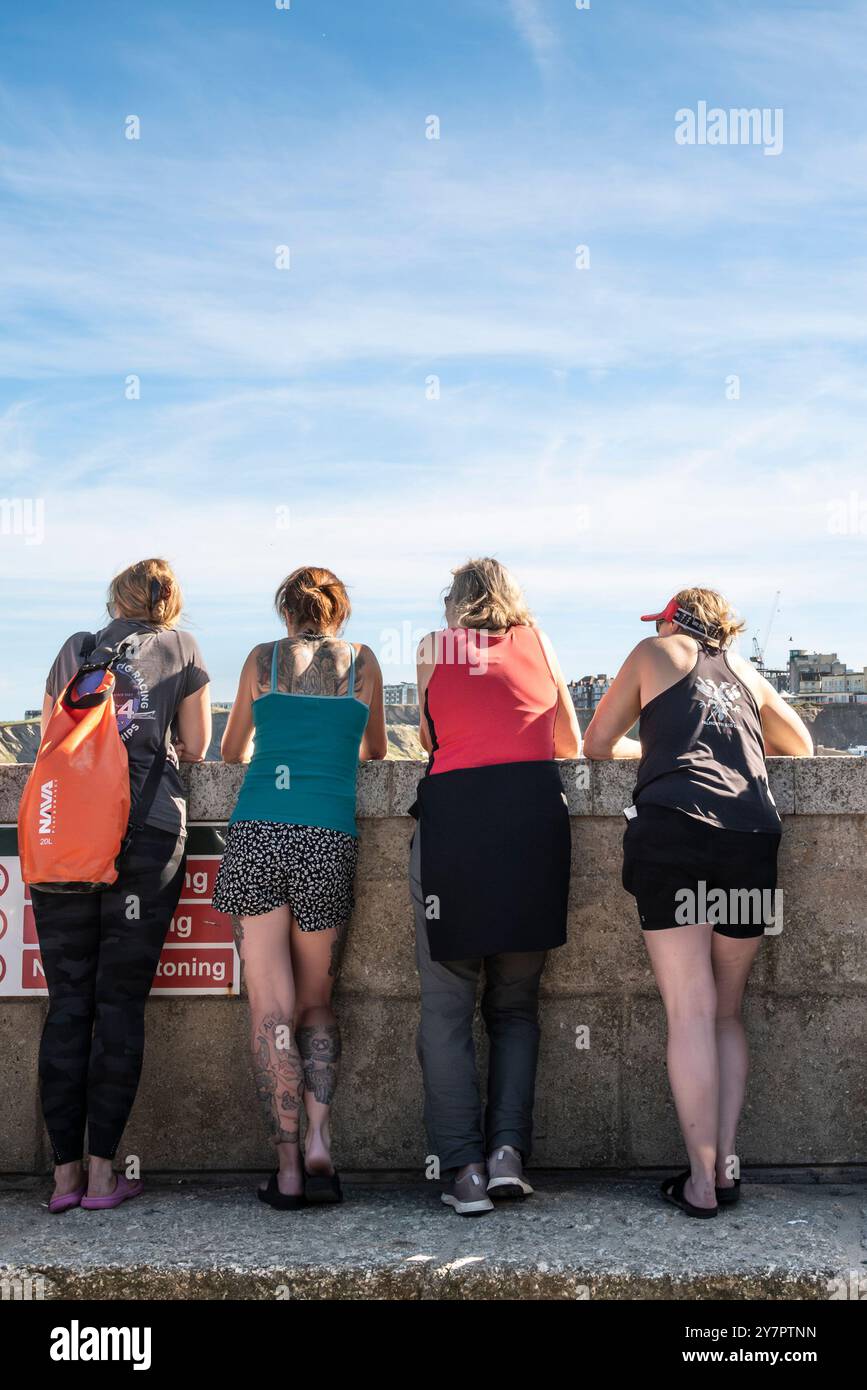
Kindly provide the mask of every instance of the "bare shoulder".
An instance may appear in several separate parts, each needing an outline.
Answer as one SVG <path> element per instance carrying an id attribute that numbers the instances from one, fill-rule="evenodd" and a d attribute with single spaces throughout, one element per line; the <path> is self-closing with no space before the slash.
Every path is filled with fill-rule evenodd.
<path id="1" fill-rule="evenodd" d="M 627 655 L 618 670 L 614 683 L 620 691 L 628 685 L 639 689 L 642 682 L 647 679 L 649 673 L 661 669 L 664 660 L 656 651 L 657 638 L 648 637 L 640 641 Z"/>
<path id="2" fill-rule="evenodd" d="M 439 648 L 438 644 L 440 635 L 438 631 L 431 631 L 422 638 L 417 647 L 416 660 L 418 666 L 428 666 L 433 667 L 436 663 Z"/>
<path id="3" fill-rule="evenodd" d="M 665 652 L 664 639 L 655 636 L 650 636 L 639 641 L 627 656 L 623 666 L 646 667 L 654 663 L 659 664 L 670 658 L 670 653 Z"/>
<path id="4" fill-rule="evenodd" d="M 253 648 L 246 658 L 243 670 L 248 673 L 259 687 L 270 687 L 272 660 L 275 645 L 274 641 L 259 644 Z"/>
<path id="5" fill-rule="evenodd" d="M 559 664 L 555 649 L 552 641 L 546 632 L 540 628 L 536 626 L 535 631 L 552 673 L 556 679 L 560 671 Z"/>
<path id="6" fill-rule="evenodd" d="M 763 688 L 766 683 L 751 661 L 742 656 L 739 652 L 727 648 L 726 657 L 729 665 L 735 673 L 750 690 L 760 701 L 763 694 Z"/>
<path id="7" fill-rule="evenodd" d="M 739 675 L 757 675 L 755 666 L 745 658 L 743 657 L 741 653 L 731 648 L 726 648 L 726 655 L 728 662 Z"/>
<path id="8" fill-rule="evenodd" d="M 647 646 L 648 655 L 647 660 L 658 670 L 666 668 L 685 673 L 691 671 L 696 664 L 699 644 L 689 635 L 677 632 L 665 637 L 656 636 L 646 639 L 640 646 Z"/>
<path id="9" fill-rule="evenodd" d="M 370 678 L 381 673 L 380 666 L 376 655 L 370 647 L 361 643 L 352 644 L 356 654 L 355 666 L 357 675 L 360 680 L 367 674 Z"/>

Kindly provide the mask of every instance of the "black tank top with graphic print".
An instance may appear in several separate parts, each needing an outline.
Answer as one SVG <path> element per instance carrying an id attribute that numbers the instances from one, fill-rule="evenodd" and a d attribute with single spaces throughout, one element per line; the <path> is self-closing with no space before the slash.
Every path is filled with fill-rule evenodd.
<path id="1" fill-rule="evenodd" d="M 752 692 L 738 679 L 724 651 L 699 645 L 696 664 L 688 674 L 648 702 L 640 712 L 639 733 L 642 750 L 633 800 L 637 807 L 653 805 L 679 810 L 714 827 L 736 831 L 781 833 L 781 821 L 768 784 L 760 712 Z"/>

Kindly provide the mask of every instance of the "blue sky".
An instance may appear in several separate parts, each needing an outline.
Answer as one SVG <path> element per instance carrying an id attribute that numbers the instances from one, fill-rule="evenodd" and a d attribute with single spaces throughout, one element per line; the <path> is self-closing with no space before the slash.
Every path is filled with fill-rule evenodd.
<path id="1" fill-rule="evenodd" d="M 228 0 L 3 7 L 0 94 L 0 497 L 43 504 L 41 543 L 10 522 L 0 536 L 0 718 L 37 703 L 54 650 L 71 630 L 99 625 L 106 580 L 131 560 L 162 553 L 175 563 L 219 699 L 231 697 L 244 653 L 278 631 L 269 601 L 279 579 L 299 562 L 328 564 L 349 583 L 355 607 L 350 633 L 382 653 L 387 679 L 410 675 L 411 631 L 437 626 L 450 567 L 472 554 L 494 553 L 516 571 L 569 676 L 614 669 L 644 630 L 636 619 L 687 583 L 723 588 L 754 631 L 764 632 L 777 589 L 783 594 L 767 657 L 781 663 L 789 645 L 836 650 L 855 667 L 867 662 L 867 480 L 864 457 L 867 260 L 865 246 L 867 15 L 858 3 L 615 3 L 609 0 L 466 0 L 433 4 L 338 0 Z M 783 150 L 675 143 L 675 112 L 699 105 L 783 109 Z M 124 397 L 129 375 L 140 377 L 140 400 Z M 290 269 L 275 267 L 276 247 L 290 247 Z M 128 116 L 140 117 L 140 139 L 125 138 Z M 590 266 L 576 269 L 576 246 L 589 246 Z M 439 118 L 439 140 L 426 139 L 427 117 Z"/>

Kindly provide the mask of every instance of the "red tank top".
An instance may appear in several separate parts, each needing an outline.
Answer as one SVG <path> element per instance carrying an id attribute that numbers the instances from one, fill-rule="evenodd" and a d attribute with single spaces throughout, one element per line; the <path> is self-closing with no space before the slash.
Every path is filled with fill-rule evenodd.
<path id="1" fill-rule="evenodd" d="M 437 635 L 437 662 L 426 691 L 425 708 L 434 747 L 428 771 L 433 774 L 493 764 L 549 760 L 554 758 L 554 727 L 559 695 L 537 629 L 517 625 L 499 636 L 468 628 L 449 628 Z"/>

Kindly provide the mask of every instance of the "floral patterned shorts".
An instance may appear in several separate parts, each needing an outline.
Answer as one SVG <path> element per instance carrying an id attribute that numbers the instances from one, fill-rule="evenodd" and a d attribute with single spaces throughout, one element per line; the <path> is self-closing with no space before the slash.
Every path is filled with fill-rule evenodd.
<path id="1" fill-rule="evenodd" d="M 237 821 L 229 826 L 225 852 L 218 871 L 213 894 L 213 906 L 219 911 L 234 917 L 259 915 L 288 904 L 303 932 L 345 927 L 352 913 L 354 902 L 353 890 L 358 854 L 357 837 L 327 828 L 261 821 Z"/>

